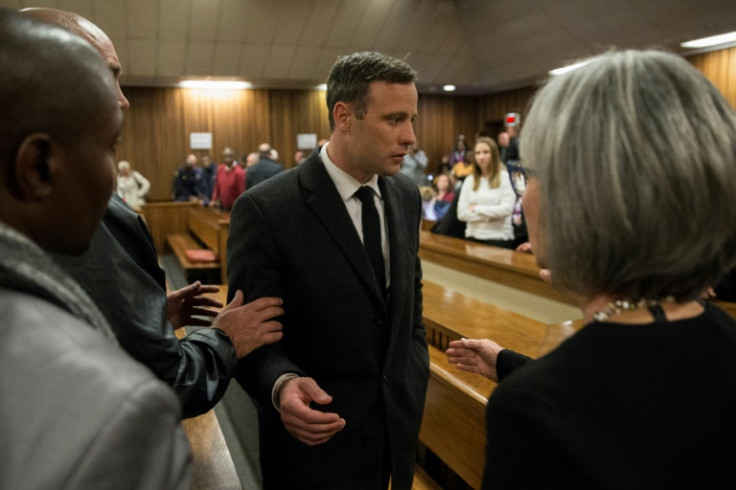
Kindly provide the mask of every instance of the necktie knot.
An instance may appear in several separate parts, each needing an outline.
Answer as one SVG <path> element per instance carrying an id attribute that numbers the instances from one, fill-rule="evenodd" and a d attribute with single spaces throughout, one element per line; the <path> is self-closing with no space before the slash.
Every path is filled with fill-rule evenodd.
<path id="1" fill-rule="evenodd" d="M 361 186 L 355 193 L 355 195 L 361 202 L 363 206 L 368 206 L 375 207 L 374 194 L 373 190 L 367 186 Z"/>

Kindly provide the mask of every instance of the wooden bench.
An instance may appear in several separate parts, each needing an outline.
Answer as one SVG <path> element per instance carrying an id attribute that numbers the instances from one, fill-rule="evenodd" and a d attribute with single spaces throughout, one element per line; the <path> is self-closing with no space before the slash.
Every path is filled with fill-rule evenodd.
<path id="1" fill-rule="evenodd" d="M 177 258 L 184 270 L 187 271 L 194 269 L 220 269 L 220 260 L 208 262 L 196 262 L 190 261 L 186 253 L 187 250 L 192 250 L 201 249 L 205 246 L 189 233 L 168 234 L 167 241 L 169 246 Z"/>
<path id="2" fill-rule="evenodd" d="M 563 340 L 571 335 L 581 326 L 581 322 L 566 322 L 561 324 L 547 325 L 519 314 L 507 311 L 447 289 L 431 282 L 423 281 L 424 307 L 423 320 L 427 330 L 430 358 L 430 377 L 420 436 L 420 440 L 453 471 L 474 488 L 480 487 L 485 458 L 486 431 L 485 426 L 485 409 L 487 401 L 496 384 L 486 378 L 459 370 L 448 362 L 444 351 L 450 341 L 462 338 L 489 338 L 506 347 L 533 357 L 537 357 L 555 348 Z"/>
<path id="3" fill-rule="evenodd" d="M 214 409 L 194 418 L 184 420 L 182 424 L 189 440 L 193 456 L 193 490 L 238 490 L 242 489 L 242 485 L 220 427 Z"/>
<path id="4" fill-rule="evenodd" d="M 140 213 L 147 225 L 150 231 L 157 250 L 162 254 L 166 249 L 168 234 L 181 233 L 186 233 L 188 229 L 187 220 L 187 210 L 198 205 L 193 202 L 178 202 L 166 201 L 164 202 L 150 202 L 143 205 Z"/>
<path id="5" fill-rule="evenodd" d="M 242 490 L 242 485 L 224 437 L 213 409 L 200 416 L 183 420 L 182 425 L 188 438 L 193 457 L 192 490 Z M 177 338 L 183 338 L 186 334 L 185 328 L 180 328 L 175 331 Z M 209 295 L 216 299 L 220 299 L 224 293 L 220 292 Z"/>
<path id="6" fill-rule="evenodd" d="M 557 290 L 540 278 L 539 269 L 532 255 L 451 237 L 434 234 L 428 231 L 420 231 L 420 250 L 419 255 L 422 260 L 431 262 L 511 287 L 532 293 L 536 295 L 569 304 L 574 304 Z"/>
<path id="7" fill-rule="evenodd" d="M 225 281 L 227 277 L 226 263 L 227 241 L 229 230 L 229 213 L 210 208 L 192 207 L 187 210 L 187 233 L 175 233 L 167 235 L 167 241 L 172 251 L 176 256 L 185 272 L 188 276 L 193 271 L 215 269 L 219 271 L 219 280 L 207 281 L 218 283 Z M 186 250 L 199 249 L 210 249 L 217 254 L 217 259 L 209 262 L 192 262 L 186 255 Z"/>

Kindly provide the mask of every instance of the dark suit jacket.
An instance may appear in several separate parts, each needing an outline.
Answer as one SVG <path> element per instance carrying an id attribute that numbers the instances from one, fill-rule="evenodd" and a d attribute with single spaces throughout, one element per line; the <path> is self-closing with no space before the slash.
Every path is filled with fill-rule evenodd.
<path id="1" fill-rule="evenodd" d="M 283 165 L 268 158 L 261 157 L 258 162 L 247 169 L 246 174 L 246 188 L 251 188 L 285 170 Z"/>
<path id="2" fill-rule="evenodd" d="M 378 179 L 385 204 L 390 250 L 390 293 L 387 301 L 380 291 L 365 250 L 346 208 L 316 151 L 304 163 L 242 194 L 232 210 L 228 249 L 229 293 L 242 288 L 247 302 L 262 296 L 281 296 L 284 300 L 284 338 L 278 344 L 257 350 L 241 361 L 236 378 L 260 405 L 261 457 L 265 488 L 380 488 L 384 447 L 390 447 L 393 489 L 411 489 L 416 442 L 422 415 L 429 372 L 427 346 L 422 318 L 421 269 L 418 254 L 421 201 L 416 185 L 404 175 Z M 322 410 L 336 412 L 346 420 L 346 427 L 323 446 L 308 447 L 287 434 L 271 401 L 271 389 L 277 377 L 288 371 L 313 377 L 334 400 Z"/>

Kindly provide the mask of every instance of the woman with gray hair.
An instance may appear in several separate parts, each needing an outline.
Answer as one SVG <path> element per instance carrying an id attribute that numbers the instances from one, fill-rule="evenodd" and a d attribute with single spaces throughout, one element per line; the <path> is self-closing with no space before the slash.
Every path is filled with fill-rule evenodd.
<path id="1" fill-rule="evenodd" d="M 587 325 L 552 352 L 535 361 L 485 340 L 464 339 L 450 344 L 448 359 L 462 369 L 502 381 L 489 400 L 487 411 L 488 444 L 483 488 L 731 488 L 736 480 L 736 322 L 724 312 L 698 298 L 736 262 L 736 116 L 718 91 L 688 62 L 674 55 L 652 51 L 625 51 L 600 55 L 581 68 L 550 80 L 533 101 L 521 143 L 523 161 L 532 172 L 523 201 L 532 245 L 539 266 L 551 270 L 552 282 L 577 300 Z"/>
<path id="2" fill-rule="evenodd" d="M 132 170 L 129 162 L 123 160 L 118 163 L 117 186 L 116 192 L 133 210 L 140 211 L 142 205 L 145 204 L 145 199 L 150 189 L 151 184 L 143 175 L 136 171 Z"/>

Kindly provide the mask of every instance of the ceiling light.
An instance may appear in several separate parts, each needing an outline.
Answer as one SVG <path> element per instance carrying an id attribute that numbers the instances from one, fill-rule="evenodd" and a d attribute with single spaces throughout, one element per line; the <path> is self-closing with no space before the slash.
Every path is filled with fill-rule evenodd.
<path id="1" fill-rule="evenodd" d="M 733 32 L 717 35 L 681 43 L 680 46 L 684 48 L 704 48 L 736 41 L 736 31 Z"/>
<path id="2" fill-rule="evenodd" d="M 554 69 L 549 71 L 549 74 L 554 76 L 562 74 L 579 68 L 591 62 L 591 60 L 586 60 L 577 63 Z"/>
<path id="3" fill-rule="evenodd" d="M 317 90 L 326 91 L 327 89 L 327 84 L 321 84 L 316 87 Z"/>
<path id="4" fill-rule="evenodd" d="M 228 89 L 232 90 L 245 89 L 252 87 L 250 83 L 242 81 L 235 81 L 231 80 L 229 81 L 207 80 L 184 80 L 179 83 L 179 86 L 184 88 L 205 89 Z"/>
<path id="5" fill-rule="evenodd" d="M 449 84 L 443 86 L 443 90 L 447 92 L 451 92 L 456 90 L 456 86 L 454 85 Z"/>

